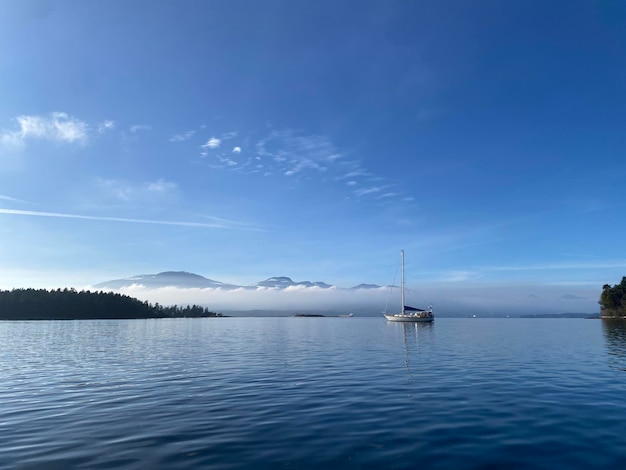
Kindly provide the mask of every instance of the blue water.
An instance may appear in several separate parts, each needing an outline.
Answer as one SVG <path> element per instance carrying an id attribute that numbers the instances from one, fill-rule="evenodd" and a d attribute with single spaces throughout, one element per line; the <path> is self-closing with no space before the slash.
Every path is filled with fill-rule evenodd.
<path id="1" fill-rule="evenodd" d="M 533 319 L 437 319 L 434 324 L 392 324 L 378 318 L 226 318 L 120 321 L 0 322 L 0 468 L 44 469 L 95 468 L 145 469 L 236 468 L 374 468 L 397 469 L 420 468 L 463 469 L 510 468 L 626 468 L 626 323 L 595 320 Z"/>

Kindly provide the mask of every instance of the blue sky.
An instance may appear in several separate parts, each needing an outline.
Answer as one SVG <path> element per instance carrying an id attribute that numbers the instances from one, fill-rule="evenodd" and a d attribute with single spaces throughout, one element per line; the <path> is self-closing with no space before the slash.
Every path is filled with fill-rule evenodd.
<path id="1" fill-rule="evenodd" d="M 279 275 L 348 287 L 361 283 L 391 284 L 402 248 L 406 250 L 409 282 L 425 300 L 449 308 L 506 308 L 506 298 L 522 308 L 593 312 L 603 283 L 617 284 L 626 273 L 626 256 L 623 252 L 626 100 L 626 6 L 618 1 L 388 1 L 61 1 L 9 0 L 0 5 L 0 288 L 85 286 L 113 278 L 180 269 L 229 283 L 248 284 Z"/>

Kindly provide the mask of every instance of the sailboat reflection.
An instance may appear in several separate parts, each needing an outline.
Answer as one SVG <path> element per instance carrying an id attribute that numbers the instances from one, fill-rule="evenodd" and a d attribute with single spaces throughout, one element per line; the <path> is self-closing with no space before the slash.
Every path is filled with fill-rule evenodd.
<path id="1" fill-rule="evenodd" d="M 609 356 L 609 366 L 616 369 L 626 371 L 626 319 L 603 319 L 602 322 L 603 331 L 606 341 L 607 352 Z"/>
<path id="2" fill-rule="evenodd" d="M 412 398 L 415 391 L 412 382 L 413 373 L 419 374 L 419 370 L 420 364 L 428 364 L 430 349 L 428 345 L 432 343 L 431 337 L 434 331 L 434 323 L 388 322 L 387 327 L 401 329 L 402 333 L 404 358 L 404 366 L 406 377 L 406 381 L 404 385 L 409 397 Z"/>

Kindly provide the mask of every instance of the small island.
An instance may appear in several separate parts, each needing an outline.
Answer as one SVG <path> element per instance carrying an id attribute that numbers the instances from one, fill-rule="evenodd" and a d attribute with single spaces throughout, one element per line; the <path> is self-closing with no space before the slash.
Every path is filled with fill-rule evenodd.
<path id="1" fill-rule="evenodd" d="M 176 305 L 172 306 L 153 305 L 125 295 L 109 292 L 76 291 L 75 289 L 64 289 L 50 290 L 49 289 L 14 289 L 10 291 L 0 291 L 0 320 L 73 320 L 96 319 L 135 319 L 205 317 L 221 317 L 222 315 L 211 311 L 201 306 L 196 305 L 181 307 Z"/>
<path id="2" fill-rule="evenodd" d="M 617 318 L 622 319 L 626 319 L 626 276 L 622 278 L 621 283 L 613 286 L 606 284 L 603 287 L 599 303 L 601 307 L 600 314 L 601 318 L 606 319 L 613 319 Z"/>

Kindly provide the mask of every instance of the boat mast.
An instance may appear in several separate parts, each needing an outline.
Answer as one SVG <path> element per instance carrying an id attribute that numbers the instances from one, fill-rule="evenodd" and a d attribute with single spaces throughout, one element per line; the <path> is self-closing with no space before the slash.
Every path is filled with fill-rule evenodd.
<path id="1" fill-rule="evenodd" d="M 401 250 L 402 269 L 401 271 L 402 275 L 401 282 L 401 303 L 402 301 L 401 309 L 401 313 L 404 314 L 405 304 L 405 283 L 404 262 L 404 250 Z"/>

